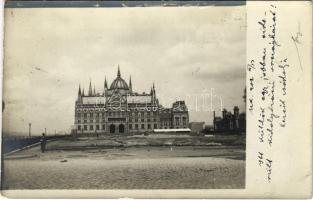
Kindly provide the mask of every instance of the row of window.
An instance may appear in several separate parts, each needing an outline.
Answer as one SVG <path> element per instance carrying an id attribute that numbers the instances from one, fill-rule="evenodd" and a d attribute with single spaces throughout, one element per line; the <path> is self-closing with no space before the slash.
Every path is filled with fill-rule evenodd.
<path id="1" fill-rule="evenodd" d="M 149 118 L 145 120 L 146 119 L 142 118 L 140 120 L 142 122 L 148 121 L 146 122 L 152 122 L 152 119 Z M 129 122 L 139 122 L 139 120 L 140 119 L 137 118 L 133 119 L 129 119 Z M 95 121 L 92 119 L 90 119 L 89 122 L 92 123 Z M 101 121 L 98 119 L 96 119 L 95 122 L 98 123 Z M 155 122 L 158 120 L 155 118 L 154 117 L 153 122 Z M 86 123 L 87 123 L 87 119 L 84 119 L 83 122 Z M 82 120 L 78 119 L 79 120 L 77 120 L 79 124 Z M 104 122 L 105 120 L 106 119 L 101 120 Z"/>
<path id="2" fill-rule="evenodd" d="M 89 129 L 88 129 L 88 125 L 82 125 L 84 126 L 78 125 L 78 130 L 82 130 L 83 127 L 83 130 L 90 130 L 93 131 L 94 129 L 94 125 L 89 125 Z M 100 130 L 100 125 L 95 125 L 95 130 Z M 105 130 L 105 126 L 103 123 L 102 128 L 102 130 Z"/>
<path id="3" fill-rule="evenodd" d="M 180 125 L 180 118 L 179 117 L 175 117 L 175 125 L 178 126 Z M 186 117 L 182 117 L 182 123 L 185 127 L 187 124 L 187 118 Z"/>
<path id="4" fill-rule="evenodd" d="M 141 122 L 145 122 L 144 121 L 145 118 L 139 118 L 141 119 L 135 118 L 130 118 L 130 122 L 134 121 L 137 122 L 140 120 Z M 156 122 L 158 120 L 155 118 L 151 119 L 153 118 L 147 118 L 148 123 L 149 122 L 152 121 Z M 95 117 L 97 118 L 95 119 L 99 121 L 99 117 Z M 85 120 L 87 120 L 87 117 L 82 118 Z M 90 120 L 93 120 L 93 117 L 90 117 Z M 82 117 L 78 116 L 79 119 Z M 102 118 L 103 121 L 106 119 Z"/>
<path id="5" fill-rule="evenodd" d="M 162 124 L 161 122 L 161 126 L 163 124 L 164 126 L 168 126 L 172 123 L 168 122 L 170 123 L 164 122 Z"/>
<path id="6" fill-rule="evenodd" d="M 100 125 L 88 125 L 90 126 L 86 125 L 78 125 L 78 130 L 90 130 L 91 131 L 96 130 L 100 130 Z M 138 130 L 139 128 L 139 124 L 134 124 L 134 127 L 133 124 L 129 124 L 129 129 L 132 130 Z M 157 124 L 151 124 L 147 124 L 147 129 L 152 129 L 152 125 L 153 125 L 154 130 L 155 129 L 157 129 Z M 142 129 L 146 129 L 146 128 L 145 124 L 141 124 L 140 128 Z M 105 130 L 105 124 L 103 124 L 101 130 Z M 89 129 L 88 128 L 89 126 Z"/>
<path id="7" fill-rule="evenodd" d="M 133 124 L 129 124 L 129 129 L 132 130 L 133 130 L 133 127 L 134 129 L 134 130 L 138 130 L 139 128 L 139 124 L 134 124 L 134 127 L 133 126 Z M 152 124 L 147 124 L 147 129 L 152 129 Z M 146 129 L 145 124 L 141 124 L 141 129 L 145 129 L 145 127 Z M 156 129 L 157 129 L 157 124 L 153 124 L 153 128 Z"/>
<path id="8" fill-rule="evenodd" d="M 155 116 L 158 114 L 155 112 L 133 112 L 132 111 L 131 116 L 135 116 L 139 117 L 144 116 Z M 93 118 L 95 116 L 97 118 L 101 117 L 100 116 L 100 113 L 92 113 L 94 112 L 88 113 L 82 113 L 78 112 L 77 114 L 77 118 L 78 117 L 84 116 L 82 117 L 87 118 L 89 116 L 91 118 Z M 126 112 L 109 112 L 107 113 L 102 113 L 101 115 L 104 116 L 125 116 L 126 114 Z"/>
<path id="9" fill-rule="evenodd" d="M 89 125 L 89 129 L 88 130 L 88 125 L 82 125 L 84 126 L 78 125 L 78 129 L 79 131 L 83 129 L 85 131 L 89 130 L 91 131 L 96 130 L 100 130 L 100 125 Z M 139 130 L 139 124 L 134 124 L 134 126 L 133 128 L 133 124 L 129 124 L 129 129 L 132 130 Z M 152 126 L 152 124 L 148 124 L 146 128 L 151 130 Z M 145 124 L 141 124 L 141 129 L 146 129 Z M 156 129 L 157 129 L 157 124 L 153 124 L 153 128 Z M 102 125 L 102 130 L 105 130 L 105 125 Z M 170 128 L 166 126 L 165 126 L 161 126 L 161 128 Z M 177 128 L 182 128 L 180 127 L 174 127 Z M 186 128 L 186 126 L 182 127 L 185 128 Z"/>
<path id="10" fill-rule="evenodd" d="M 141 118 L 140 121 L 143 122 L 148 121 L 146 122 L 151 122 L 153 120 L 155 122 L 158 120 L 156 118 L 150 119 L 152 118 L 147 118 L 146 120 L 143 118 Z M 129 121 L 132 122 L 137 122 L 140 120 L 137 118 L 133 118 L 135 119 L 130 118 Z"/>

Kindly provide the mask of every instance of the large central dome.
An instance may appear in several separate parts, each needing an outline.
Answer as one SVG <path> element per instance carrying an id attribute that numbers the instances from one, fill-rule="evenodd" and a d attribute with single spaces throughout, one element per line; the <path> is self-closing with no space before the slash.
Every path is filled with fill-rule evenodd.
<path id="1" fill-rule="evenodd" d="M 121 78 L 121 76 L 119 68 L 118 69 L 117 78 L 113 81 L 110 87 L 110 89 L 123 89 L 128 90 L 129 88 L 127 84 L 124 79 Z"/>

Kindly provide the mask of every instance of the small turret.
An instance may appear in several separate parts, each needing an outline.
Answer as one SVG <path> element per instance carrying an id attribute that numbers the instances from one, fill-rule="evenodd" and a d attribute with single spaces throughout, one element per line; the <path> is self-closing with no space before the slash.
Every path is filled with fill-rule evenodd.
<path id="1" fill-rule="evenodd" d="M 225 119 L 227 112 L 228 111 L 224 108 L 222 112 L 222 116 L 224 120 Z"/>
<path id="2" fill-rule="evenodd" d="M 92 92 L 91 79 L 90 80 L 89 88 L 88 92 L 88 96 L 92 96 Z"/>
<path id="3" fill-rule="evenodd" d="M 120 78 L 121 76 L 119 65 L 118 64 L 118 68 L 117 77 Z"/>
<path id="4" fill-rule="evenodd" d="M 107 89 L 108 88 L 107 83 L 106 77 L 105 75 L 104 88 L 105 89 Z"/>
<path id="5" fill-rule="evenodd" d="M 108 87 L 106 77 L 105 75 L 104 88 L 104 94 L 102 95 L 106 96 L 107 94 Z"/>
<path id="6" fill-rule="evenodd" d="M 153 96 L 153 91 L 152 86 L 150 90 L 150 95 Z"/>
<path id="7" fill-rule="evenodd" d="M 156 101 L 156 94 L 155 85 L 153 81 L 152 91 L 153 95 L 153 102 L 155 105 Z"/>
<path id="8" fill-rule="evenodd" d="M 234 109 L 234 115 L 236 119 L 239 117 L 239 110 L 238 106 L 235 106 Z"/>
<path id="9" fill-rule="evenodd" d="M 79 83 L 78 97 L 82 96 L 81 95 L 81 88 Z"/>
<path id="10" fill-rule="evenodd" d="M 81 88 L 79 83 L 79 87 L 78 94 L 77 102 L 81 102 Z"/>
<path id="11" fill-rule="evenodd" d="M 132 84 L 131 77 L 130 75 L 129 84 L 129 89 L 131 93 L 132 91 Z"/>

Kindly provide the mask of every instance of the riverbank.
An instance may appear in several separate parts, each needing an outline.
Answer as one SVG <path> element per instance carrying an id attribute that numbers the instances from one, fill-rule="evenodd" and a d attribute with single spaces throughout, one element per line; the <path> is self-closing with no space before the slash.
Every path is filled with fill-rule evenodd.
<path id="1" fill-rule="evenodd" d="M 143 135 L 126 136 L 118 135 L 112 135 L 96 137 L 76 137 L 63 139 L 53 143 L 49 143 L 47 146 L 47 150 L 76 150 L 97 149 L 101 149 L 117 147 L 131 147 L 146 146 L 150 147 L 175 146 L 238 146 L 245 147 L 245 137 L 236 135 L 228 135 L 224 136 L 218 135 L 194 136 L 190 135 L 176 135 L 156 134 L 152 134 L 147 136 Z"/>
<path id="2" fill-rule="evenodd" d="M 4 159 L 4 170 L 3 189 L 199 189 L 244 188 L 245 184 L 245 149 L 241 146 L 228 146 L 218 145 L 216 146 L 146 146 L 118 147 L 90 149 L 80 151 L 68 150 L 49 150 L 45 153 L 41 153 L 39 147 L 35 147 L 15 153 Z M 51 147 L 60 144 L 59 141 L 53 141 L 47 145 Z"/>

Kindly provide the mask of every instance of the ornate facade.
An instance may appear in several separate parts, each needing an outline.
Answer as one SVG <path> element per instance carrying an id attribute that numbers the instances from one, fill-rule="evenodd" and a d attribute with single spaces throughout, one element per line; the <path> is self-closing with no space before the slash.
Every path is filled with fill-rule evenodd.
<path id="1" fill-rule="evenodd" d="M 119 133 L 123 134 L 128 133 L 143 133 L 152 131 L 157 129 L 188 128 L 189 119 L 188 110 L 184 101 L 180 101 L 174 102 L 171 108 L 165 108 L 159 104 L 154 84 L 151 88 L 150 93 L 138 93 L 133 91 L 132 86 L 131 77 L 128 85 L 121 76 L 120 69 L 118 68 L 117 76 L 109 88 L 105 78 L 103 92 L 99 93 L 93 88 L 90 81 L 88 93 L 86 95 L 79 85 L 78 96 L 75 105 L 75 112 L 74 133 L 81 134 L 114 134 Z"/>

